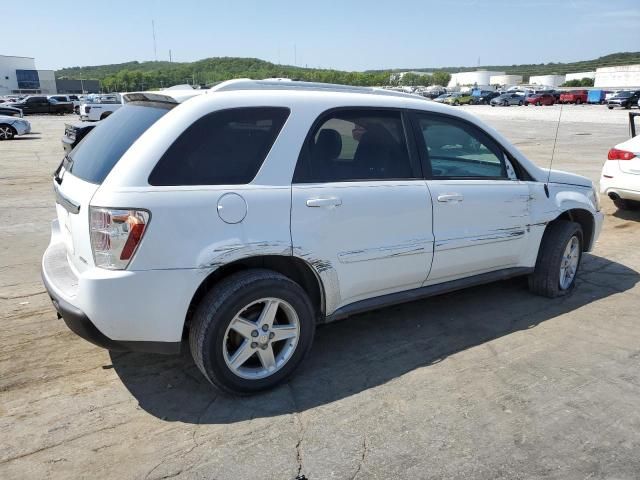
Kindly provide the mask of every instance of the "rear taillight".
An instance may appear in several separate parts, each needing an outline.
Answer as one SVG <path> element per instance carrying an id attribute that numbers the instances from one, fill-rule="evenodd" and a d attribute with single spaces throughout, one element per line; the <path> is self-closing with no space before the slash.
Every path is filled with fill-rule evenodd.
<path id="1" fill-rule="evenodd" d="M 636 157 L 635 153 L 623 150 L 615 149 L 617 148 L 611 148 L 608 153 L 608 160 L 630 160 Z"/>
<path id="2" fill-rule="evenodd" d="M 148 211 L 142 210 L 128 210 L 90 207 L 90 235 L 94 261 L 96 266 L 109 269 L 125 269 L 133 256 L 143 236 L 149 221 L 150 215 Z"/>
<path id="3" fill-rule="evenodd" d="M 85 106 L 85 113 L 88 114 L 90 113 L 91 109 L 91 107 L 89 106 Z"/>

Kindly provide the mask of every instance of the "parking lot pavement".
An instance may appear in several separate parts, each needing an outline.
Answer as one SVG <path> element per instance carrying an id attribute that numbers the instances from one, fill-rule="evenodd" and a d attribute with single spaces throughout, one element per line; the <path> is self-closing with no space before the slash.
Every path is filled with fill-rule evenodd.
<path id="1" fill-rule="evenodd" d="M 301 372 L 286 385 L 263 395 L 235 399 L 218 393 L 206 383 L 189 358 L 106 352 L 74 336 L 56 316 L 39 280 L 39 259 L 46 245 L 55 208 L 49 177 L 62 156 L 63 117 L 31 117 L 34 135 L 0 144 L 0 433 L 0 479 L 49 478 L 140 478 L 291 479 L 302 473 L 309 479 L 470 478 L 637 479 L 640 468 L 640 328 L 638 313 L 640 305 L 640 213 L 617 213 L 609 199 L 604 199 L 605 226 L 594 252 L 586 255 L 576 289 L 570 296 L 554 300 L 532 296 L 521 279 L 501 282 L 361 315 L 319 328 L 313 352 Z M 628 137 L 626 113 L 595 106 L 568 106 L 559 133 L 554 166 L 597 179 L 608 148 Z M 540 165 L 548 165 L 555 131 L 553 117 L 533 118 L 557 107 L 464 107 L 495 127 Z"/>

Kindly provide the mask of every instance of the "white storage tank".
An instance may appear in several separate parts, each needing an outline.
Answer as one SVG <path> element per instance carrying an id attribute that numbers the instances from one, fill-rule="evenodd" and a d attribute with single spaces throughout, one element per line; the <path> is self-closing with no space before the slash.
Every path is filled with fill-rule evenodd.
<path id="1" fill-rule="evenodd" d="M 563 84 L 566 80 L 566 75 L 541 75 L 539 76 L 531 76 L 529 80 L 529 84 L 551 87 L 558 87 Z"/>
<path id="2" fill-rule="evenodd" d="M 492 76 L 502 75 L 506 72 L 500 72 L 484 70 L 477 70 L 479 71 L 461 72 L 451 74 L 451 78 L 448 85 L 448 88 L 478 85 L 478 86 L 485 85 L 491 85 L 490 80 Z"/>

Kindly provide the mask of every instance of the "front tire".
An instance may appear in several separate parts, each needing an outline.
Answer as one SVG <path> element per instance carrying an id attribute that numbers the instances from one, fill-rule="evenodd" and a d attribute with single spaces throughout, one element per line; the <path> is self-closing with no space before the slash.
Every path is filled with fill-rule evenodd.
<path id="1" fill-rule="evenodd" d="M 543 236 L 534 272 L 529 277 L 529 288 L 533 293 L 550 298 L 566 295 L 574 288 L 578 270 L 582 256 L 583 240 L 583 234 L 581 226 L 577 223 L 565 220 L 556 220 L 548 226 Z"/>
<path id="2" fill-rule="evenodd" d="M 189 338 L 191 351 L 196 364 L 206 378 L 219 389 L 234 394 L 249 394 L 274 387 L 288 378 L 302 362 L 310 350 L 313 340 L 315 328 L 314 309 L 305 291 L 296 283 L 284 276 L 271 270 L 256 269 L 239 272 L 229 276 L 213 287 L 204 297 L 196 309 L 191 326 Z"/>
<path id="3" fill-rule="evenodd" d="M 0 141 L 5 140 L 9 140 L 13 139 L 17 132 L 15 130 L 12 126 L 2 124 L 4 125 L 0 125 Z"/>

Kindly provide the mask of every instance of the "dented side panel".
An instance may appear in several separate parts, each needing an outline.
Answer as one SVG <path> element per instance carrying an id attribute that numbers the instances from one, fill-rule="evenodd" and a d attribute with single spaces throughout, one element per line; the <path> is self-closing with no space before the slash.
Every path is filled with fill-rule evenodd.
<path id="1" fill-rule="evenodd" d="M 293 186 L 292 193 L 291 233 L 294 246 L 293 252 L 312 266 L 323 282 L 327 315 L 344 305 L 371 297 L 419 287 L 425 279 L 431 266 L 433 246 L 431 199 L 424 180 L 394 180 L 390 181 L 341 182 L 318 184 L 298 184 Z M 338 198 L 339 204 L 311 208 L 307 203 L 310 199 Z"/>

